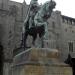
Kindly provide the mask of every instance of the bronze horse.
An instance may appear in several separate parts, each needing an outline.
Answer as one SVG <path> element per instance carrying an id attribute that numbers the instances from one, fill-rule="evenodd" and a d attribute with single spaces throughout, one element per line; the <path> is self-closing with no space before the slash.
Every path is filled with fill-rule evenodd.
<path id="1" fill-rule="evenodd" d="M 28 35 L 32 36 L 33 37 L 32 44 L 35 45 L 35 41 L 37 37 L 37 33 L 41 39 L 43 37 L 45 33 L 45 29 L 44 25 L 40 26 L 36 26 L 32 27 L 29 29 L 29 22 L 27 22 L 25 29 L 25 33 L 23 35 L 22 46 L 25 48 L 27 48 L 26 42 Z"/>
<path id="2" fill-rule="evenodd" d="M 30 18 L 27 20 L 26 24 L 25 25 L 25 31 L 24 36 L 22 42 L 22 43 L 25 49 L 27 47 L 26 44 L 26 42 L 28 35 L 31 35 L 33 38 L 32 44 L 35 45 L 35 41 L 37 37 L 37 34 L 39 34 L 39 38 L 40 36 L 41 40 L 45 33 L 46 34 L 47 34 L 48 29 L 47 28 L 47 21 L 49 17 L 50 19 L 51 14 L 53 9 L 55 8 L 56 4 L 55 2 L 51 0 L 51 1 L 46 2 L 40 9 L 36 14 L 36 15 L 32 17 L 34 18 L 31 18 L 31 19 Z M 30 19 L 34 20 L 33 21 L 32 24 L 32 25 L 29 29 L 29 26 L 30 24 L 29 25 L 30 21 L 29 23 L 29 19 L 32 20 Z M 45 36 L 46 36 L 46 35 L 45 35 Z"/>

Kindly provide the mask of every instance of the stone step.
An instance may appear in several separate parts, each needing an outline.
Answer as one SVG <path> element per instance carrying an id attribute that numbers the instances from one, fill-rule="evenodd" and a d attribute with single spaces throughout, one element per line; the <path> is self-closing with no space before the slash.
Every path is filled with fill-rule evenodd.
<path id="1" fill-rule="evenodd" d="M 13 75 L 72 75 L 72 69 L 68 66 L 62 65 L 64 66 L 60 65 L 19 65 L 21 66 L 17 66 L 13 68 L 14 70 L 13 71 Z"/>

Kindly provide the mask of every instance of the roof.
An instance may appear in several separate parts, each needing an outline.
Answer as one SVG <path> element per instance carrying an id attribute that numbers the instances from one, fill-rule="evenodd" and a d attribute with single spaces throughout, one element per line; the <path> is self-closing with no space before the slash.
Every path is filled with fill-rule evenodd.
<path id="1" fill-rule="evenodd" d="M 60 15 L 63 17 L 61 18 L 72 20 L 75 22 L 75 18 L 69 17 L 64 15 Z"/>

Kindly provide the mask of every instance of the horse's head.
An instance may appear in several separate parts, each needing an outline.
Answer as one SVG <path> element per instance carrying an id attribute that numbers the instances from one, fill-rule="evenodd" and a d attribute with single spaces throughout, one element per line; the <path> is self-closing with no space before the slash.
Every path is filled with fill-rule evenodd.
<path id="1" fill-rule="evenodd" d="M 51 0 L 50 2 L 50 6 L 53 10 L 55 8 L 56 4 L 56 2 Z"/>

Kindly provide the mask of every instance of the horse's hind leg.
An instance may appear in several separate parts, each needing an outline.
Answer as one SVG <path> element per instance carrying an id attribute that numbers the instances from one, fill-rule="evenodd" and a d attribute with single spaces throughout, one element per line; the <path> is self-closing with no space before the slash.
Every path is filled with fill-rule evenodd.
<path id="1" fill-rule="evenodd" d="M 44 48 L 44 37 L 43 36 L 39 39 L 41 39 L 41 47 Z"/>
<path id="2" fill-rule="evenodd" d="M 35 45 L 35 41 L 37 37 L 37 34 L 34 34 L 33 36 L 33 40 L 32 43 L 34 47 Z"/>
<path id="3" fill-rule="evenodd" d="M 44 33 L 43 32 L 39 33 L 39 34 L 41 45 L 41 47 L 44 48 Z"/>

